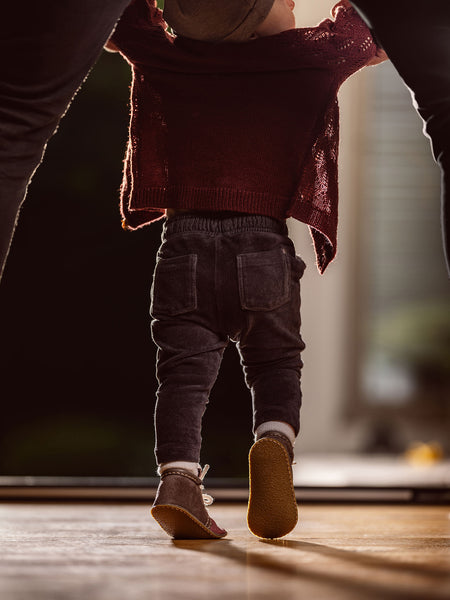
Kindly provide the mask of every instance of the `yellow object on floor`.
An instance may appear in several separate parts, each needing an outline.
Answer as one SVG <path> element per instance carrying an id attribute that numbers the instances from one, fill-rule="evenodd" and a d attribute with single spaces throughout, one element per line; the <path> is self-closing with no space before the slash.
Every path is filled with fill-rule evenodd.
<path id="1" fill-rule="evenodd" d="M 436 442 L 422 443 L 424 442 L 415 442 L 409 447 L 405 453 L 405 457 L 407 461 L 414 465 L 421 466 L 431 465 L 442 460 L 444 455 L 443 450 L 440 444 Z"/>

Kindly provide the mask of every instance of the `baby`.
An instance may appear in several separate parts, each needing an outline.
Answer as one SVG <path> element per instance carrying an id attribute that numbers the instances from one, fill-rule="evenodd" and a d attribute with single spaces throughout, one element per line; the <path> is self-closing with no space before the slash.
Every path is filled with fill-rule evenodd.
<path id="1" fill-rule="evenodd" d="M 121 52 L 133 67 L 130 132 L 121 195 L 123 226 L 132 230 L 165 216 L 161 248 L 158 253 L 151 294 L 152 336 L 158 347 L 157 374 L 159 384 L 155 414 L 156 456 L 161 480 L 151 513 L 165 531 L 175 538 L 220 538 L 227 534 L 208 514 L 202 493 L 205 470 L 200 467 L 202 417 L 227 344 L 231 341 L 237 345 L 253 404 L 255 442 L 249 453 L 250 491 L 247 521 L 252 534 L 264 539 L 287 535 L 297 524 L 297 507 L 292 476 L 293 446 L 299 432 L 301 352 L 305 348 L 300 333 L 300 280 L 305 267 L 287 234 L 286 219 L 291 216 L 309 225 L 314 240 L 319 271 L 323 272 L 336 253 L 338 116 L 337 91 L 344 80 L 365 65 L 378 63 L 386 57 L 374 42 L 366 26 L 346 0 L 333 8 L 333 17 L 312 28 L 295 29 L 293 0 L 166 0 L 164 17 L 176 35 L 169 34 L 163 15 L 152 0 L 133 0 L 123 15 L 107 47 Z"/>

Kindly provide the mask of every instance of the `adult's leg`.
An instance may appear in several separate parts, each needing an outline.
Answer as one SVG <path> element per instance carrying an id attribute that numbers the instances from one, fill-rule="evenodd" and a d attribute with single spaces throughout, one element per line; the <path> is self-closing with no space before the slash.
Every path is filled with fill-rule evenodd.
<path id="1" fill-rule="evenodd" d="M 60 0 L 56 2 L 40 2 L 25 0 L 25 2 L 9 2 L 3 7 L 0 24 L 0 278 L 3 271 L 21 205 L 25 197 L 28 184 L 44 153 L 46 144 L 55 131 L 72 98 L 98 57 L 105 43 L 129 0 Z"/>
<path id="2" fill-rule="evenodd" d="M 439 156 L 438 161 L 440 165 L 442 174 L 442 213 L 441 217 L 443 228 L 443 235 L 444 247 L 446 251 L 447 268 L 450 275 L 450 149 L 448 148 Z"/>
<path id="3" fill-rule="evenodd" d="M 425 124 L 425 130 L 431 139 L 434 157 L 442 169 L 442 224 L 444 247 L 448 271 L 450 275 L 450 200 L 449 196 L 450 112 L 450 13 L 448 0 L 433 0 L 425 4 L 420 0 L 351 0 L 368 23 L 406 84 L 411 90 L 416 107 Z"/>

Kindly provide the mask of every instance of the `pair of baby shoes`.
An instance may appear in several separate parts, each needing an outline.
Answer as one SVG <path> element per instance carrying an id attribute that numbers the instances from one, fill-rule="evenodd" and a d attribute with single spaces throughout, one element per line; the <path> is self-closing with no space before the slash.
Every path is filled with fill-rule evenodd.
<path id="1" fill-rule="evenodd" d="M 290 440 L 281 433 L 270 430 L 258 439 L 252 447 L 249 456 L 249 475 L 250 485 L 247 518 L 248 527 L 255 536 L 262 538 L 279 538 L 292 531 L 297 522 L 298 512 L 292 475 L 293 449 Z M 212 498 L 203 492 L 203 482 L 208 466 L 197 476 L 184 469 L 168 469 L 163 472 L 151 513 L 160 526 L 174 539 L 219 539 L 226 535 L 227 531 L 218 526 L 209 514 L 206 507 L 212 503 Z"/>

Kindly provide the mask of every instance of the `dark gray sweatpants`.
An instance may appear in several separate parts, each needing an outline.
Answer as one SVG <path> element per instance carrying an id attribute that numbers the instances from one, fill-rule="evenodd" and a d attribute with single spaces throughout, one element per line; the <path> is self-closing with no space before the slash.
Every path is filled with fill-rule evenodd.
<path id="1" fill-rule="evenodd" d="M 216 379 L 224 350 L 231 339 L 235 342 L 240 354 L 246 381 L 252 395 L 255 429 L 263 422 L 274 420 L 288 422 L 298 434 L 301 399 L 300 374 L 302 363 L 300 355 L 304 347 L 300 334 L 300 279 L 306 265 L 295 254 L 294 246 L 287 234 L 286 224 L 269 217 L 254 215 L 225 216 L 195 215 L 177 215 L 166 222 L 153 280 L 151 309 L 153 338 L 158 347 L 157 374 L 159 384 L 155 414 L 156 442 L 155 454 L 158 463 L 180 460 L 198 462 L 200 457 L 202 417 L 208 401 L 210 391 Z"/>

